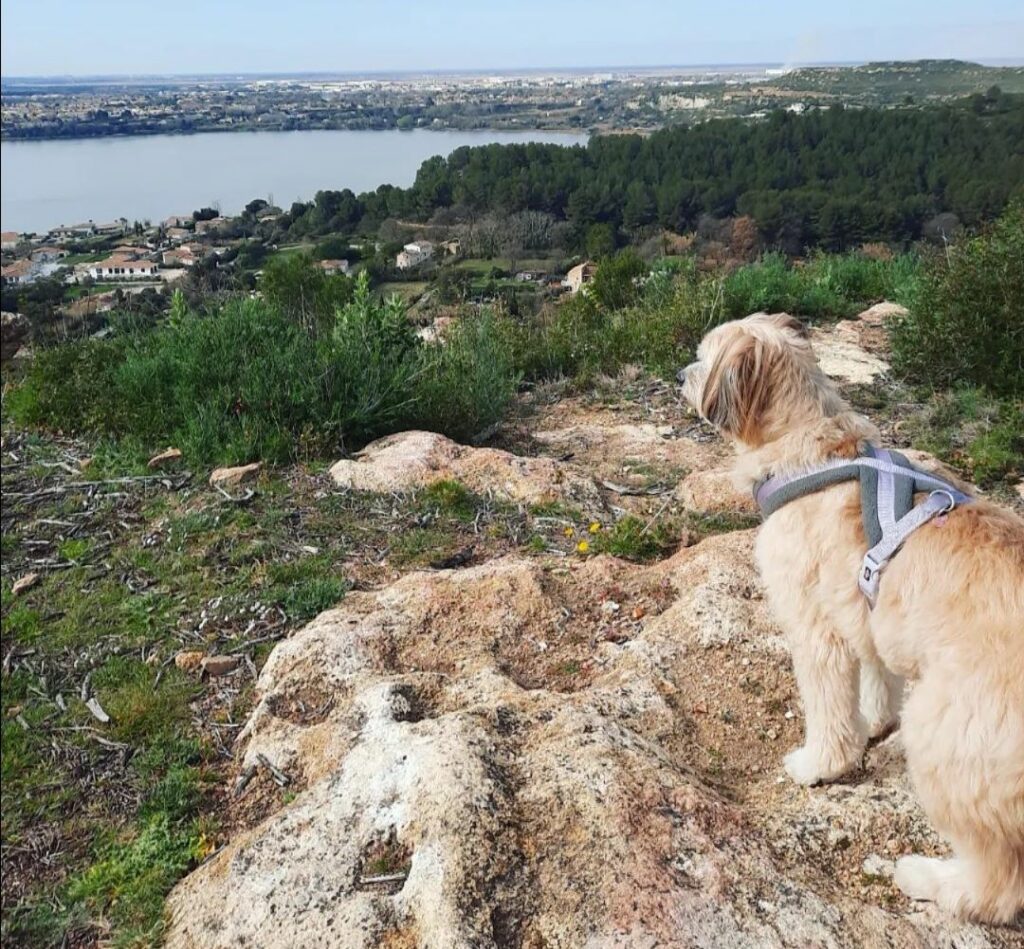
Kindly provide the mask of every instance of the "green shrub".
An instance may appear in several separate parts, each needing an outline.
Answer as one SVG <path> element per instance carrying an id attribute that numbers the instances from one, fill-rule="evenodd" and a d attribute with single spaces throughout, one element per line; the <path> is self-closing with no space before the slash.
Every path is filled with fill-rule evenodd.
<path id="1" fill-rule="evenodd" d="M 1024 399 L 998 398 L 981 388 L 960 388 L 951 391 L 930 393 L 923 408 L 907 418 L 907 432 L 914 446 L 931 452 L 964 473 L 969 479 L 986 488 L 1004 480 L 1012 481 L 1024 473 Z"/>
<path id="2" fill-rule="evenodd" d="M 310 332 L 318 332 L 330 325 L 336 309 L 350 301 L 353 295 L 353 280 L 341 275 L 328 275 L 320 268 L 312 264 L 312 260 L 306 253 L 278 254 L 266 264 L 259 285 L 264 297 L 272 306 Z"/>
<path id="3" fill-rule="evenodd" d="M 800 266 L 791 266 L 782 254 L 766 254 L 760 261 L 740 268 L 726 278 L 724 285 L 724 306 L 729 318 L 738 318 L 757 311 L 776 312 L 783 311 L 809 319 L 834 318 L 851 316 L 870 305 L 885 299 L 903 303 L 913 294 L 919 269 L 917 259 L 910 255 L 902 255 L 888 261 L 870 259 L 859 254 L 832 255 L 818 254 Z"/>
<path id="4" fill-rule="evenodd" d="M 418 427 L 441 431 L 458 441 L 470 440 L 499 421 L 516 392 L 519 376 L 515 369 L 513 349 L 507 334 L 503 333 L 496 318 L 487 311 L 478 315 L 467 314 L 457 321 L 442 341 L 422 347 L 410 414 L 410 422 Z"/>
<path id="5" fill-rule="evenodd" d="M 260 300 L 230 301 L 215 313 L 199 315 L 175 306 L 173 318 L 154 329 L 122 322 L 117 335 L 105 340 L 84 340 L 41 351 L 8 403 L 12 414 L 19 422 L 101 434 L 151 448 L 174 444 L 193 462 L 286 461 L 301 454 L 335 452 L 414 425 L 465 439 L 499 420 L 516 387 L 509 342 L 490 315 L 459 321 L 444 345 L 425 346 L 419 341 L 399 299 L 375 302 L 364 276 L 357 283 L 353 299 L 337 310 L 331 328 L 310 333 L 287 313 Z"/>
<path id="6" fill-rule="evenodd" d="M 1013 203 L 990 230 L 951 249 L 947 257 L 935 261 L 923 278 L 908 315 L 893 325 L 892 336 L 894 366 L 909 379 L 931 386 L 971 385 L 984 387 L 993 392 L 1018 397 L 1024 394 L 1024 200 Z"/>

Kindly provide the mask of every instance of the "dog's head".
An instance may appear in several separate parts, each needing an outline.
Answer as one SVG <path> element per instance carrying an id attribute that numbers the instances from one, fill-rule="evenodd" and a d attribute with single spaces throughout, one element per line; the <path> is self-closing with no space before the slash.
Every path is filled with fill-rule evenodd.
<path id="1" fill-rule="evenodd" d="M 678 373 L 684 396 L 699 414 L 730 438 L 752 447 L 764 444 L 795 412 L 809 410 L 809 400 L 820 412 L 829 389 L 817 366 L 805 326 L 789 314 L 758 314 L 718 326 L 706 335 L 698 348 L 696 361 Z"/>

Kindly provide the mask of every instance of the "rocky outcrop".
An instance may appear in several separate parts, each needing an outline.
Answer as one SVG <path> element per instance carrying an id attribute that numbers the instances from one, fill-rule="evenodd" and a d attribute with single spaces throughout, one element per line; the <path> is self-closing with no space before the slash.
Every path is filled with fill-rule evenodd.
<path id="1" fill-rule="evenodd" d="M 378 591 L 356 593 L 274 649 L 258 680 L 256 707 L 242 737 L 243 771 L 262 757 L 293 780 L 296 798 L 241 835 L 179 885 L 172 895 L 168 945 L 173 947 L 568 946 L 988 946 L 1001 937 L 908 907 L 881 871 L 895 854 L 935 843 L 906 783 L 896 742 L 879 745 L 861 782 L 824 789 L 797 789 L 779 783 L 781 752 L 798 738 L 794 693 L 783 644 L 771 622 L 751 562 L 751 531 L 709 538 L 653 567 L 635 567 L 604 557 L 566 565 L 512 556 L 467 569 L 411 574 Z"/>
<path id="2" fill-rule="evenodd" d="M 437 433 L 414 431 L 386 437 L 370 444 L 353 458 L 339 461 L 331 468 L 331 477 L 339 487 L 382 493 L 417 489 L 443 479 L 456 479 L 474 492 L 512 502 L 539 504 L 556 500 L 569 500 L 586 506 L 601 507 L 600 495 L 593 481 L 577 474 L 549 458 L 524 457 L 493 448 L 472 448 L 458 444 Z"/>
<path id="3" fill-rule="evenodd" d="M 753 531 L 741 530 L 708 538 L 648 567 L 609 558 L 508 555 L 462 569 L 413 572 L 379 589 L 357 591 L 273 649 L 258 678 L 253 711 L 237 742 L 240 832 L 172 891 L 166 942 L 176 949 L 323 947 L 551 947 L 626 947 L 980 949 L 1017 945 L 1018 933 L 958 923 L 906 900 L 890 879 L 895 858 L 907 852 L 943 852 L 907 780 L 898 732 L 868 750 L 863 771 L 829 787 L 797 788 L 782 774 L 782 756 L 801 741 L 800 707 L 784 641 L 772 621 L 752 562 Z M 381 440 L 331 468 L 333 481 L 347 491 L 406 492 L 453 478 L 480 494 L 523 505 L 557 501 L 619 515 L 635 502 L 652 521 L 664 510 L 729 515 L 753 511 L 752 499 L 732 488 L 722 442 L 683 413 L 665 389 L 624 411 L 574 398 L 549 407 L 528 438 L 547 458 L 460 446 L 438 435 L 413 431 Z M 828 371 L 856 382 L 886 371 L 870 334 L 884 332 L 866 318 L 814 333 Z M 266 772 L 288 787 L 288 797 L 250 777 Z M 743 520 L 717 517 L 706 522 L 725 527 Z"/>
<path id="4" fill-rule="evenodd" d="M 888 362 L 876 352 L 872 352 L 865 344 L 863 331 L 873 329 L 856 321 L 841 321 L 829 327 L 816 327 L 811 330 L 811 338 L 821 369 L 830 377 L 852 384 L 870 384 L 890 369 Z"/>

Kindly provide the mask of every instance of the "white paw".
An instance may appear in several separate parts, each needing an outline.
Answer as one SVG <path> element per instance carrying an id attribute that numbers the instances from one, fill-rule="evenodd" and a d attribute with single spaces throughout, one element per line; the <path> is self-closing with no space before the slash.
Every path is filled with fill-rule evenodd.
<path id="1" fill-rule="evenodd" d="M 826 776 L 821 766 L 817 755 L 808 746 L 803 746 L 787 754 L 784 759 L 784 767 L 789 776 L 798 784 L 809 786 L 825 780 Z"/>
<path id="2" fill-rule="evenodd" d="M 879 738 L 891 732 L 896 726 L 899 719 L 895 716 L 889 716 L 872 718 L 865 715 L 867 721 L 866 726 L 866 731 L 868 738 L 874 739 Z"/>
<path id="3" fill-rule="evenodd" d="M 910 898 L 916 900 L 935 900 L 938 881 L 937 866 L 942 862 L 934 858 L 913 855 L 902 857 L 897 861 L 893 878 L 897 886 Z"/>

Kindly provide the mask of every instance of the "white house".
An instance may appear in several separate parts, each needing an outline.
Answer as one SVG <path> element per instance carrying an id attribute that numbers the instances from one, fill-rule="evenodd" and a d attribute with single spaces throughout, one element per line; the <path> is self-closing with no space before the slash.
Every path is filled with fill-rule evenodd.
<path id="1" fill-rule="evenodd" d="M 339 274 L 346 275 L 349 273 L 350 265 L 348 260 L 342 259 L 327 259 L 318 261 L 317 266 L 327 275 L 334 275 Z"/>
<path id="2" fill-rule="evenodd" d="M 434 252 L 433 244 L 427 241 L 419 241 L 404 245 L 403 251 L 399 253 L 396 259 L 396 267 L 403 270 L 415 267 L 432 257 Z"/>
<path id="3" fill-rule="evenodd" d="M 36 269 L 28 259 L 22 259 L 0 269 L 0 280 L 5 284 L 25 284 L 30 283 L 35 279 L 36 273 Z"/>
<path id="4" fill-rule="evenodd" d="M 17 232 L 9 231 L 11 232 L 3 232 L 0 235 L 0 247 L 3 250 L 14 250 L 20 242 L 20 238 Z"/>
<path id="5" fill-rule="evenodd" d="M 148 260 L 137 260 L 122 256 L 114 255 L 104 260 L 90 264 L 88 270 L 90 276 L 97 280 L 108 280 L 155 279 L 158 274 L 157 264 Z"/>

